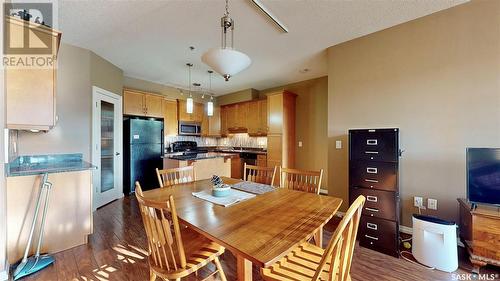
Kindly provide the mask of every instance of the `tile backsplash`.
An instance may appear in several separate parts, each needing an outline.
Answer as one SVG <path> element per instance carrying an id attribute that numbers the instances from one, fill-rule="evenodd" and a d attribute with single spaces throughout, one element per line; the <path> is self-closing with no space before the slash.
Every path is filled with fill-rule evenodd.
<path id="1" fill-rule="evenodd" d="M 217 146 L 240 147 L 263 148 L 267 148 L 267 137 L 252 137 L 245 133 L 235 134 L 231 136 L 223 138 L 202 137 L 188 136 L 167 136 L 165 139 L 165 144 L 167 148 L 170 143 L 177 141 L 196 141 L 199 146 Z"/>

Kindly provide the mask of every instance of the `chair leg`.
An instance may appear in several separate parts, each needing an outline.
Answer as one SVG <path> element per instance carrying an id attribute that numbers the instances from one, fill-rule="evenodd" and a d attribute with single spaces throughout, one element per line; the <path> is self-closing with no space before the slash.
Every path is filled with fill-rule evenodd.
<path id="1" fill-rule="evenodd" d="M 157 277 L 155 273 L 150 269 L 150 281 L 155 281 Z"/>
<path id="2" fill-rule="evenodd" d="M 227 281 L 225 274 L 221 265 L 218 257 L 215 257 L 214 262 L 218 271 L 219 271 L 219 274 L 222 281 Z"/>

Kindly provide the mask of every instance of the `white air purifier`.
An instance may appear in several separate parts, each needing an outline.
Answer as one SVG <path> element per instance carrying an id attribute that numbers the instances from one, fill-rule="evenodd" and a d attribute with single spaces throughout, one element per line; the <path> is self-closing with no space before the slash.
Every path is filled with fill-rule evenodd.
<path id="1" fill-rule="evenodd" d="M 457 238 L 456 233 L 457 226 L 455 223 L 428 216 L 418 215 L 413 215 L 412 254 L 417 261 L 427 266 L 436 268 L 436 269 L 447 272 L 452 272 L 458 269 L 458 265 Z"/>

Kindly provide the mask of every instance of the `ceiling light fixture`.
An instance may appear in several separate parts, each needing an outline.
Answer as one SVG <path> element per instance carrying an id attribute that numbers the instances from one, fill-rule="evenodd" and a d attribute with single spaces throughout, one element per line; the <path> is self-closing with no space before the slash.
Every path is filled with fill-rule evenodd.
<path id="1" fill-rule="evenodd" d="M 289 31 L 287 27 L 270 12 L 259 0 L 251 0 L 258 9 L 262 12 L 279 27 L 284 33 L 288 33 Z"/>
<path id="2" fill-rule="evenodd" d="M 208 103 L 207 104 L 207 115 L 209 116 L 213 116 L 214 107 L 213 106 L 212 86 L 212 75 L 213 71 L 212 70 L 208 70 L 209 76 L 209 91 L 210 99 Z"/>
<path id="3" fill-rule="evenodd" d="M 193 112 L 193 108 L 194 104 L 192 96 L 191 85 L 191 70 L 194 64 L 190 63 L 185 64 L 188 66 L 189 72 L 189 96 L 186 101 L 186 111 L 188 114 L 192 114 Z"/>
<path id="4" fill-rule="evenodd" d="M 221 48 L 213 48 L 204 53 L 201 60 L 215 71 L 222 75 L 227 82 L 231 77 L 245 69 L 251 64 L 251 59 L 245 54 L 234 49 L 234 20 L 230 17 L 229 12 L 228 0 L 226 0 L 225 13 L 221 20 L 222 33 L 221 38 Z M 230 31 L 230 45 L 228 42 L 228 34 Z"/>

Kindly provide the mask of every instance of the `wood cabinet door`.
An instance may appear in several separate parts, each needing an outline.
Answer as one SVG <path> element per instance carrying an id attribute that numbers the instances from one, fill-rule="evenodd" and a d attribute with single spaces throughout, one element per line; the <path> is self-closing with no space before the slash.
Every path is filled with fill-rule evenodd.
<path id="1" fill-rule="evenodd" d="M 243 103 L 241 103 L 237 104 L 236 109 L 236 126 L 239 128 L 248 128 L 248 123 L 249 103 L 247 102 Z"/>
<path id="2" fill-rule="evenodd" d="M 178 100 L 178 117 L 179 121 L 193 121 L 194 119 L 193 117 L 195 108 L 193 108 L 193 112 L 192 114 L 188 114 L 186 111 L 186 101 L 184 100 Z"/>
<path id="3" fill-rule="evenodd" d="M 257 155 L 256 165 L 258 166 L 265 167 L 267 166 L 267 156 L 265 155 Z"/>
<path id="4" fill-rule="evenodd" d="M 240 179 L 242 179 L 242 167 L 243 163 L 241 158 L 239 157 L 235 157 L 231 159 L 231 178 Z"/>
<path id="5" fill-rule="evenodd" d="M 162 111 L 162 102 L 163 98 L 159 96 L 153 95 L 147 95 L 146 93 L 144 101 L 145 101 L 146 116 L 151 117 L 163 118 Z"/>
<path id="6" fill-rule="evenodd" d="M 237 109 L 236 105 L 227 105 L 226 108 L 227 128 L 229 129 L 236 128 L 238 127 L 237 122 Z"/>
<path id="7" fill-rule="evenodd" d="M 259 133 L 260 121 L 259 102 L 257 101 L 251 101 L 248 103 L 248 107 L 247 124 L 248 134 L 254 135 Z"/>
<path id="8" fill-rule="evenodd" d="M 173 100 L 167 100 L 163 99 L 162 102 L 163 108 L 164 128 L 164 132 L 165 136 L 174 136 L 178 135 L 178 123 L 177 106 L 177 102 Z"/>
<path id="9" fill-rule="evenodd" d="M 55 125 L 55 82 L 56 74 L 54 69 L 5 69 L 6 110 L 6 123 L 8 128 L 15 129 L 36 129 L 47 130 Z"/>
<path id="10" fill-rule="evenodd" d="M 268 128 L 269 126 L 268 134 L 281 134 L 283 127 L 283 94 L 274 94 L 268 96 L 267 102 L 268 110 Z"/>
<path id="11" fill-rule="evenodd" d="M 209 135 L 212 136 L 220 136 L 221 134 L 221 122 L 220 107 L 214 107 L 213 116 L 209 117 Z"/>
<path id="12" fill-rule="evenodd" d="M 221 135 L 223 136 L 227 136 L 228 132 L 227 119 L 227 107 L 224 106 L 220 108 L 220 113 Z"/>
<path id="13" fill-rule="evenodd" d="M 268 135 L 267 138 L 267 159 L 268 167 L 280 166 L 282 162 L 282 135 Z"/>
<path id="14" fill-rule="evenodd" d="M 193 120 L 193 121 L 198 122 L 203 122 L 204 116 L 206 116 L 205 109 L 205 105 L 201 103 L 194 103 Z"/>
<path id="15" fill-rule="evenodd" d="M 267 101 L 265 98 L 264 100 L 260 100 L 258 101 L 259 111 L 259 118 L 258 133 L 261 134 L 266 135 L 268 132 L 268 112 Z"/>
<path id="16" fill-rule="evenodd" d="M 209 126 L 210 120 L 211 116 L 210 118 L 206 113 L 202 115 L 201 130 L 201 135 L 204 136 L 209 136 L 210 134 L 210 130 Z"/>
<path id="17" fill-rule="evenodd" d="M 123 95 L 123 114 L 130 115 L 141 116 L 145 116 L 145 98 L 143 93 L 136 92 L 128 90 L 124 90 Z"/>

